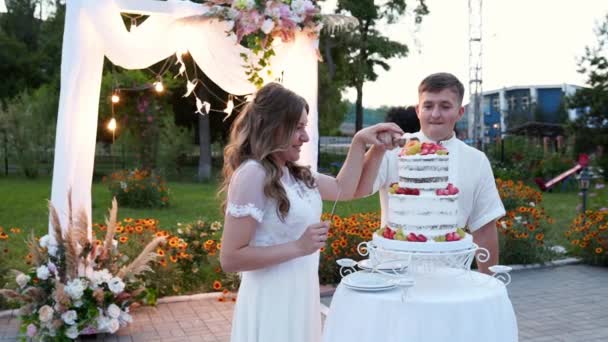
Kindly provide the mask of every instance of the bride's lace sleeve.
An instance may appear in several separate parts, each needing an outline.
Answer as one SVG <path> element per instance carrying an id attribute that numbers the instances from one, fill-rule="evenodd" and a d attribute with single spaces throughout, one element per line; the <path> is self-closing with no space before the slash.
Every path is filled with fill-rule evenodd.
<path id="1" fill-rule="evenodd" d="M 264 194 L 263 187 L 265 175 L 265 171 L 261 165 L 254 161 L 249 161 L 239 167 L 232 176 L 228 189 L 226 213 L 236 218 L 250 216 L 260 223 L 263 218 L 267 198 Z"/>

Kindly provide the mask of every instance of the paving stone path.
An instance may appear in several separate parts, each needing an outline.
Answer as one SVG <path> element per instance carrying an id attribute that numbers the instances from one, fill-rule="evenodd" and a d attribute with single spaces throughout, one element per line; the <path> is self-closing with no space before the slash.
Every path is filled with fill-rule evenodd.
<path id="1" fill-rule="evenodd" d="M 550 341 L 589 342 L 608 341 L 608 268 L 601 268 L 582 265 L 567 265 L 563 266 L 524 270 L 512 272 L 513 279 L 508 288 L 509 294 L 517 314 L 520 342 L 546 342 Z M 230 302 L 220 302 L 215 298 L 201 298 L 181 302 L 161 303 L 156 307 L 138 309 L 134 314 L 134 323 L 128 327 L 121 329 L 114 335 L 99 335 L 82 341 L 147 341 L 229 341 L 230 325 L 234 303 Z M 16 341 L 18 332 L 18 319 L 5 317 L 0 319 L 0 342 Z M 331 296 L 324 296 L 321 301 L 329 307 L 331 300 Z"/>

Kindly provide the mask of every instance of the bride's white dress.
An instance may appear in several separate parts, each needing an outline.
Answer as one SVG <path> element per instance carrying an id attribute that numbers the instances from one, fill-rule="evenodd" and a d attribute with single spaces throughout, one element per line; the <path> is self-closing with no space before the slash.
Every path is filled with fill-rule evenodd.
<path id="1" fill-rule="evenodd" d="M 235 309 L 231 337 L 231 342 L 318 342 L 321 337 L 321 322 L 318 274 L 319 252 L 258 270 L 243 272 Z M 250 160 L 242 164 L 233 174 L 228 191 L 227 214 L 237 217 L 251 216 L 258 222 L 255 235 L 249 244 L 256 246 L 271 246 L 297 240 L 309 225 L 320 222 L 322 203 L 318 189 L 310 189 L 302 183 L 295 180 L 284 167 L 281 181 L 290 202 L 290 210 L 283 223 L 278 217 L 276 202 L 264 196 L 263 187 L 265 171 L 258 162 Z"/>

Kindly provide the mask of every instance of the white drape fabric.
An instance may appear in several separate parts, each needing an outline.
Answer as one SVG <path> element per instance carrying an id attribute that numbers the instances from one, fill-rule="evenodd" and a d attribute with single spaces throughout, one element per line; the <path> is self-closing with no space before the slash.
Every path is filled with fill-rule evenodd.
<path id="1" fill-rule="evenodd" d="M 240 53 L 250 53 L 247 49 L 237 44 L 234 36 L 227 36 L 224 22 L 197 17 L 205 12 L 203 6 L 186 1 L 171 0 L 163 3 L 152 0 L 131 0 L 127 3 L 143 13 L 153 13 L 132 32 L 127 31 L 121 17 L 122 6 L 125 2 L 120 0 L 68 0 L 62 54 L 61 83 L 51 200 L 58 212 L 64 228 L 66 227 L 68 207 L 68 191 L 72 192 L 72 204 L 74 211 L 84 210 L 91 221 L 91 190 L 94 161 L 99 102 L 104 56 L 109 58 L 113 63 L 127 69 L 142 69 L 169 57 L 179 51 L 188 50 L 197 64 L 215 83 L 228 92 L 237 95 L 253 93 L 256 89 L 246 78 Z M 310 107 L 308 132 L 311 139 L 303 148 L 301 163 L 316 168 L 318 135 L 317 126 L 317 60 L 315 50 L 316 39 L 299 32 L 294 42 L 286 43 L 278 42 L 275 47 L 276 55 L 271 61 L 272 68 L 269 80 L 282 76 L 283 85 L 304 97 L 308 102 Z"/>

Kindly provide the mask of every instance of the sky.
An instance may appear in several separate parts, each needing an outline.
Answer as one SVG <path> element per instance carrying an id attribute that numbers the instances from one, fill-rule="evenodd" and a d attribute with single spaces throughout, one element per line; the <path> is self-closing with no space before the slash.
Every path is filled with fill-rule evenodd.
<path id="1" fill-rule="evenodd" d="M 482 64 L 483 72 L 483 90 L 492 90 L 512 86 L 561 84 L 565 83 L 584 85 L 586 81 L 585 76 L 577 73 L 577 59 L 583 55 L 585 46 L 593 46 L 596 42 L 594 30 L 608 12 L 608 0 L 484 0 L 483 5 L 482 30 L 483 52 Z M 407 58 L 389 60 L 391 68 L 388 72 L 380 70 L 378 81 L 364 85 L 364 106 L 372 107 L 415 104 L 417 100 L 417 86 L 422 79 L 429 74 L 442 71 L 454 73 L 468 89 L 469 80 L 468 15 L 468 0 L 426 0 L 430 13 L 417 28 L 413 23 L 412 16 L 405 16 L 397 24 L 380 26 L 381 31 L 393 39 L 408 45 L 410 52 Z M 323 13 L 330 13 L 335 5 L 336 0 L 327 0 L 322 5 Z M 344 93 L 347 98 L 354 100 L 356 94 L 353 89 Z M 4 0 L 0 0 L 0 11 L 5 10 Z M 412 5 L 415 0 L 407 0 Z"/>
<path id="2" fill-rule="evenodd" d="M 569 83 L 583 86 L 586 81 L 585 76 L 577 73 L 577 59 L 584 54 L 585 46 L 596 44 L 594 29 L 608 13 L 608 1 L 604 0 L 490 0 L 483 1 L 482 31 L 483 51 L 482 65 L 483 90 L 493 90 L 505 87 L 524 85 Z M 390 38 L 407 44 L 411 50 L 407 58 L 390 60 L 391 69 L 387 72 L 380 71 L 377 82 L 364 84 L 363 106 L 370 107 L 417 104 L 417 86 L 424 77 L 431 73 L 443 71 L 452 73 L 458 77 L 468 90 L 469 77 L 468 18 L 468 0 L 427 0 L 430 13 L 416 30 L 410 17 L 406 17 L 398 23 L 382 29 Z M 356 93 L 352 90 L 347 92 L 347 97 L 354 101 Z M 324 12 L 336 2 L 328 0 Z"/>

